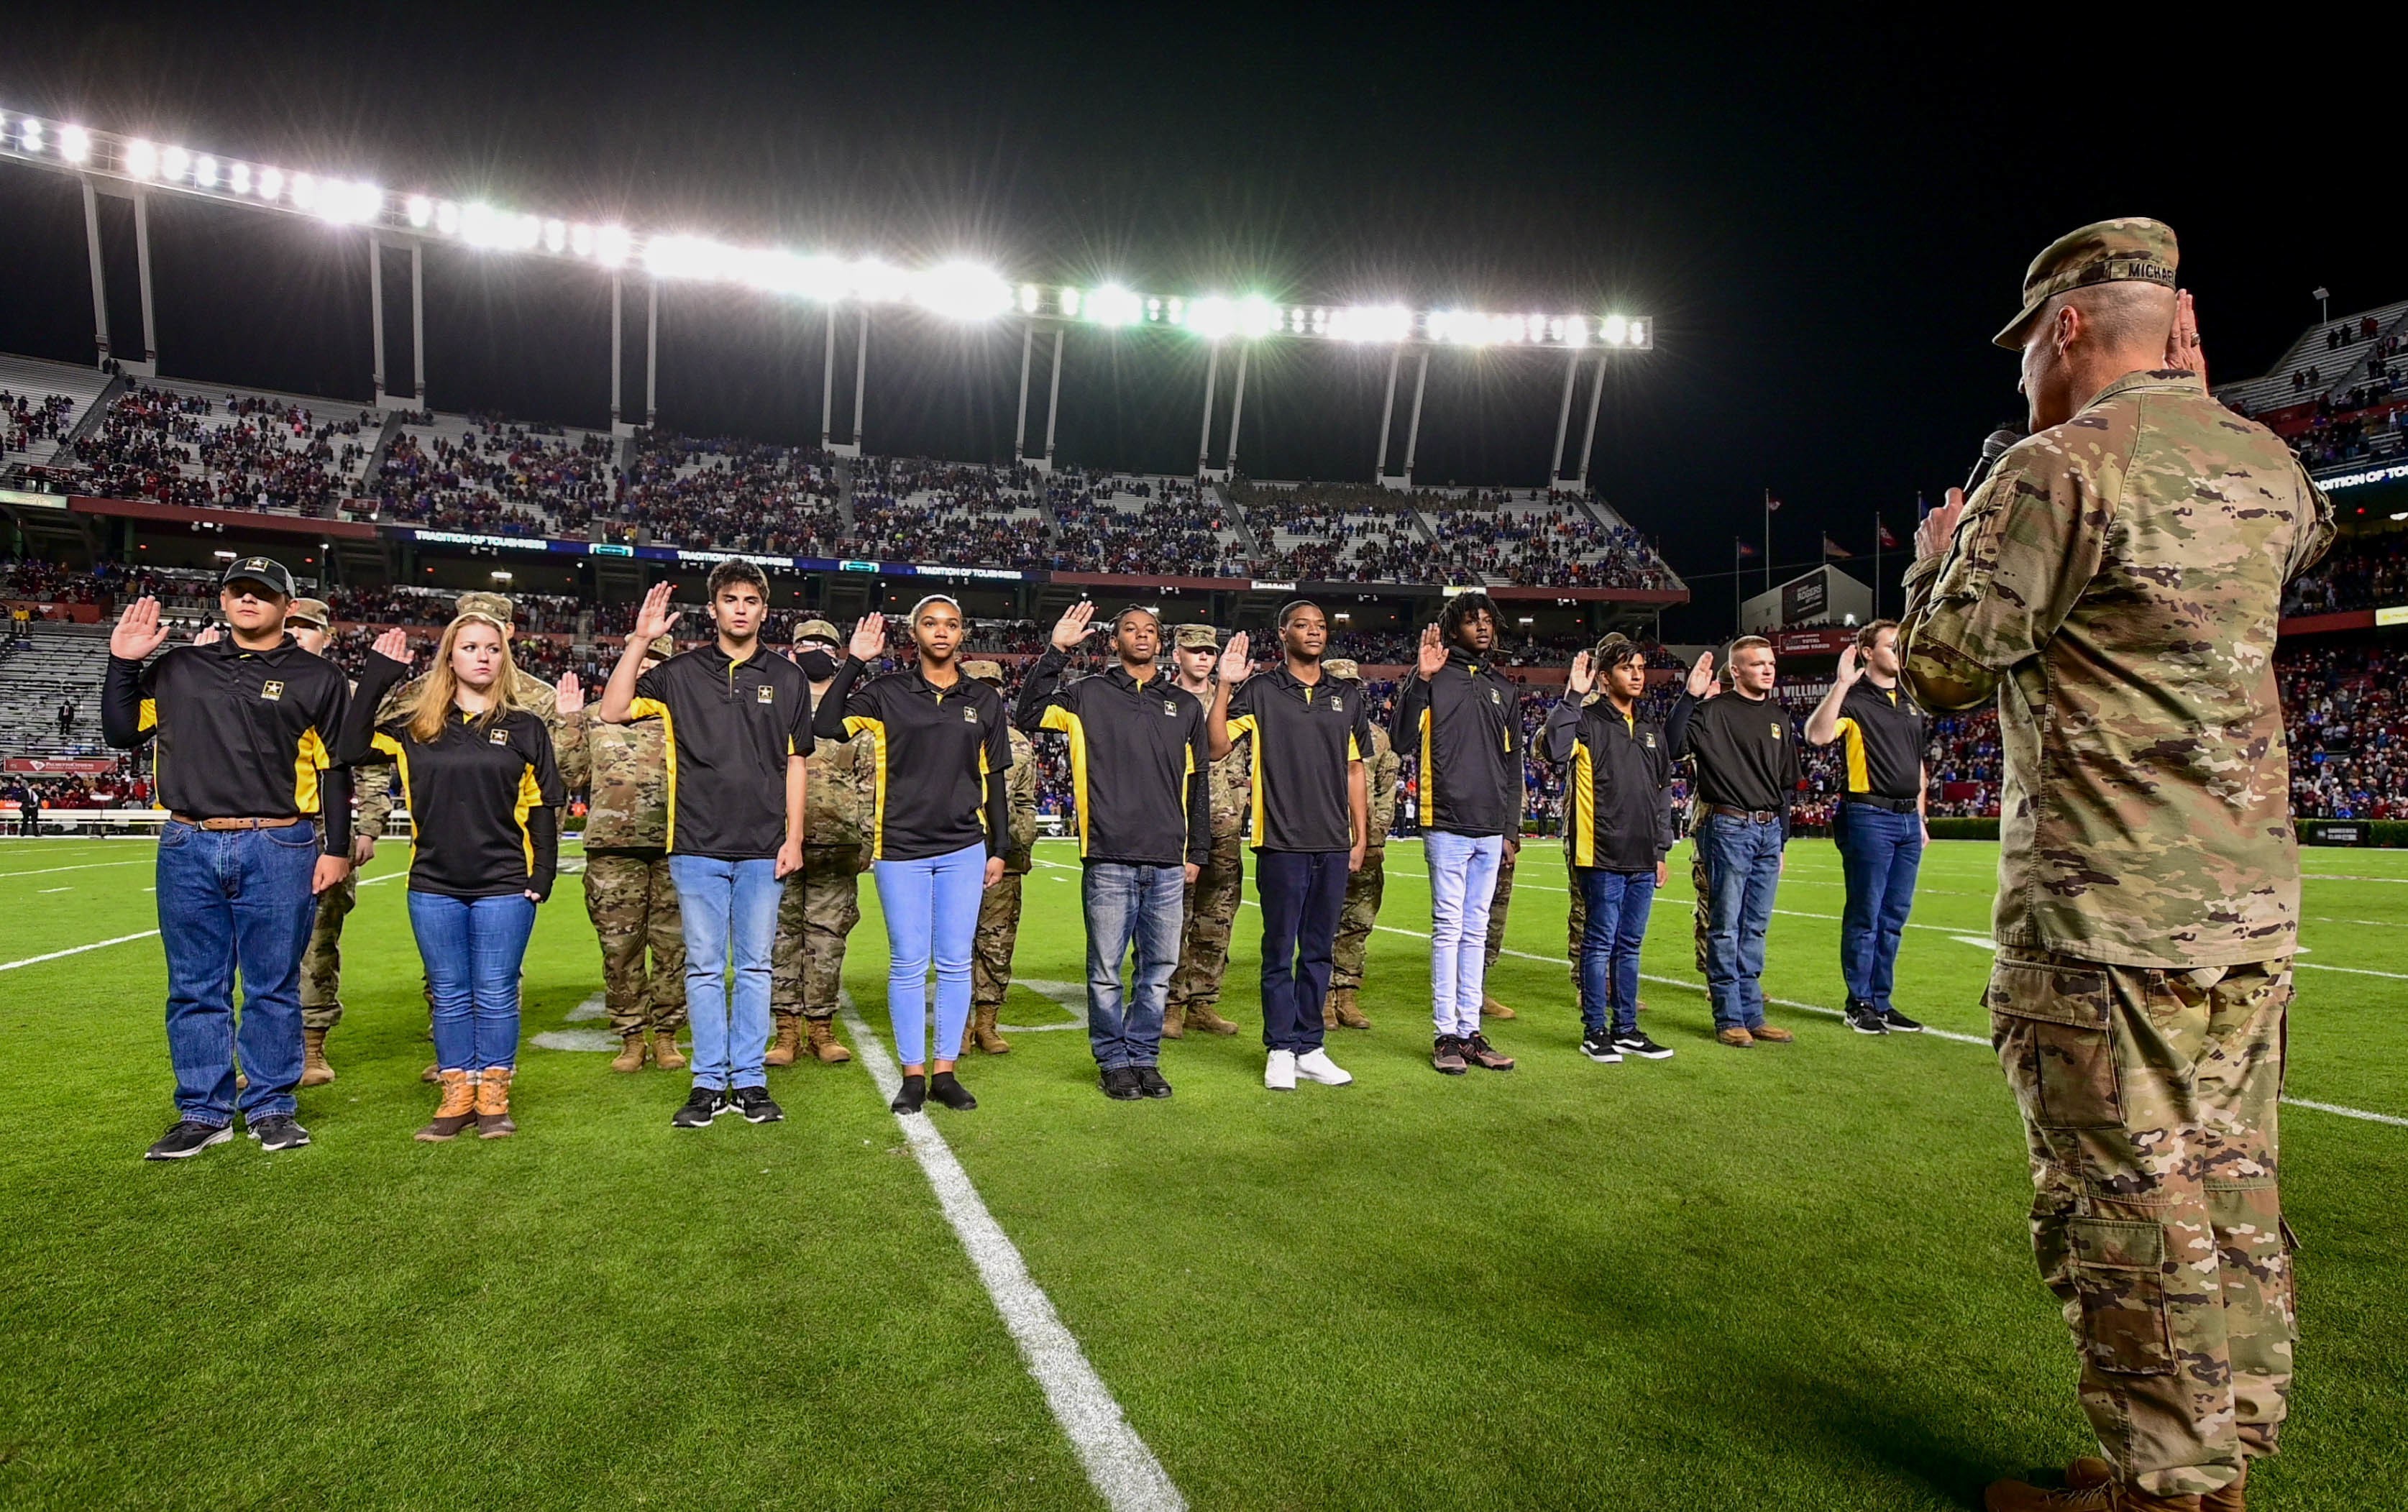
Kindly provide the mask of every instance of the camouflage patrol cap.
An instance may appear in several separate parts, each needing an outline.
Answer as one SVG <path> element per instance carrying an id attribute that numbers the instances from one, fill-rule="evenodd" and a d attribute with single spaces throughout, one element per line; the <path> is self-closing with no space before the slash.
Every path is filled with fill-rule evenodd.
<path id="1" fill-rule="evenodd" d="M 455 601 L 455 614 L 476 614 L 494 620 L 505 625 L 512 623 L 514 617 L 514 606 L 507 595 L 488 591 L 471 591 L 461 593 Z"/>
<path id="2" fill-rule="evenodd" d="M 1219 647 L 1219 632 L 1211 625 L 1191 623 L 1175 626 L 1173 632 L 1173 644 L 1176 649 L 1214 649 Z"/>
<path id="3" fill-rule="evenodd" d="M 973 679 L 991 683 L 1000 687 L 1004 681 L 1004 673 L 1000 663 L 991 660 L 973 660 L 961 663 L 961 672 Z"/>
<path id="4" fill-rule="evenodd" d="M 1360 669 L 1356 660 L 1346 658 L 1324 658 L 1321 663 L 1322 669 L 1329 676 L 1344 680 L 1360 680 Z"/>
<path id="5" fill-rule="evenodd" d="M 283 621 L 288 629 L 298 625 L 323 631 L 331 627 L 331 607 L 323 601 L 314 598 L 294 598 L 288 603 Z"/>
<path id="6" fill-rule="evenodd" d="M 822 641 L 832 647 L 842 645 L 843 640 L 834 624 L 824 619 L 814 618 L 800 622 L 794 628 L 793 642 Z"/>
<path id="7" fill-rule="evenodd" d="M 2035 258 L 2028 268 L 2023 286 L 2024 308 L 1994 338 L 1995 345 L 2014 350 L 2022 347 L 2022 331 L 2049 300 L 2071 290 L 2109 282 L 2139 281 L 2174 288 L 2179 257 L 2175 232 L 2163 222 L 2145 218 L 2125 218 L 2091 223 L 2059 237 Z"/>
<path id="8" fill-rule="evenodd" d="M 676 643 L 671 635 L 664 634 L 653 638 L 646 647 L 645 655 L 649 658 L 654 658 L 665 661 L 676 655 Z"/>

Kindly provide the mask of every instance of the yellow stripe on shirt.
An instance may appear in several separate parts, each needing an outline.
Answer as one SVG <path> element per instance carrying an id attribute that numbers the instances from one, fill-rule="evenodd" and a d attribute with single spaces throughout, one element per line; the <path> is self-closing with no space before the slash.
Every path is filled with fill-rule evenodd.
<path id="1" fill-rule="evenodd" d="M 674 854 L 677 808 L 678 763 L 674 720 L 667 705 L 662 701 L 645 697 L 637 697 L 630 701 L 629 720 L 655 718 L 660 720 L 664 728 L 664 758 L 666 819 L 663 849 Z"/>
<path id="2" fill-rule="evenodd" d="M 888 761 L 886 728 L 883 720 L 863 716 L 847 716 L 843 725 L 848 740 L 867 731 L 872 735 L 874 763 L 873 861 L 882 859 L 884 813 L 886 805 Z"/>
<path id="3" fill-rule="evenodd" d="M 1082 860 L 1087 856 L 1089 844 L 1088 753 L 1082 722 L 1079 716 L 1059 705 L 1050 705 L 1044 710 L 1039 727 L 1042 730 L 1066 734 L 1068 737 L 1074 800 L 1079 834 L 1080 854 Z"/>

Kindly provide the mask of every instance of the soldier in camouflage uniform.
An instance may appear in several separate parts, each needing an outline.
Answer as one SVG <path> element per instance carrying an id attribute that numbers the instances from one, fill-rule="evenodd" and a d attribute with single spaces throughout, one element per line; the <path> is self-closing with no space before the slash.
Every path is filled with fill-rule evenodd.
<path id="1" fill-rule="evenodd" d="M 1033 868 L 1033 847 L 1037 833 L 1038 777 L 1033 742 L 1015 724 L 1008 728 L 1012 764 L 1008 777 L 1009 839 L 1003 877 L 982 892 L 972 953 L 973 1019 L 967 1040 L 986 1054 L 1009 1053 L 1010 1047 L 997 1031 L 997 1019 L 1009 988 L 1022 907 L 1023 879 Z M 990 659 L 963 662 L 963 674 L 1002 691 L 1005 683 L 1002 666 Z"/>
<path id="2" fill-rule="evenodd" d="M 661 720 L 650 720 L 623 724 L 596 723 L 586 732 L 592 775 L 588 814 L 583 833 L 585 900 L 602 953 L 606 1000 L 612 1032 L 622 1037 L 623 1050 L 609 1064 L 615 1072 L 636 1073 L 649 1056 L 663 1070 L 676 1071 L 688 1064 L 675 1039 L 686 1021 L 685 954 L 678 896 L 670 878 L 667 853 L 666 731 Z M 662 635 L 647 649 L 645 671 L 676 654 L 673 638 Z"/>
<path id="3" fill-rule="evenodd" d="M 1180 960 L 1170 982 L 1163 1034 L 1180 1039 L 1187 1028 L 1218 1034 L 1236 1034 L 1239 1026 L 1216 1012 L 1243 875 L 1243 839 L 1250 810 L 1251 746 L 1240 741 L 1226 757 L 1211 763 L 1209 770 L 1211 849 L 1196 883 L 1186 889 Z M 1220 637 L 1212 626 L 1182 623 L 1172 630 L 1172 658 L 1179 686 L 1211 706 Z"/>
<path id="4" fill-rule="evenodd" d="M 340 938 L 345 920 L 357 905 L 358 869 L 370 862 L 393 805 L 391 784 L 372 781 L 356 785 L 357 813 L 353 827 L 352 869 L 338 885 L 319 895 L 317 915 L 302 963 L 300 1000 L 305 1038 L 305 1064 L 299 1086 L 313 1087 L 331 1083 L 337 1077 L 325 1055 L 325 1037 L 344 1015 L 339 996 Z M 284 626 L 302 649 L 322 657 L 331 639 L 331 609 L 322 599 L 295 598 L 288 604 Z"/>
<path id="5" fill-rule="evenodd" d="M 1385 725 L 1375 722 L 1370 726 L 1371 744 L 1364 753 L 1368 785 L 1369 834 L 1364 864 L 1349 877 L 1333 951 L 1331 988 L 1324 1008 L 1325 1028 L 1347 1027 L 1369 1030 L 1371 1026 L 1358 1006 L 1369 940 L 1384 892 L 1384 846 L 1395 823 L 1400 763 Z M 1328 677 L 1359 683 L 1359 664 L 1352 659 L 1325 659 L 1322 665 Z"/>
<path id="6" fill-rule="evenodd" d="M 784 881 L 772 958 L 772 1005 L 777 1033 L 764 1063 L 787 1066 L 805 1053 L 824 1064 L 846 1064 L 853 1057 L 836 1037 L 832 1022 L 841 994 L 843 964 L 850 934 L 859 921 L 858 877 L 870 865 L 871 850 L 866 820 L 874 799 L 875 738 L 866 732 L 844 740 L 820 736 L 808 762 L 805 866 Z M 802 621 L 794 632 L 793 654 L 810 680 L 815 702 L 827 691 L 843 652 L 837 627 L 822 618 Z"/>
<path id="7" fill-rule="evenodd" d="M 1997 339 L 2019 350 L 2034 435 L 2006 451 L 1970 502 L 1956 496 L 1926 521 L 1906 581 L 1906 676 L 1928 708 L 1958 711 L 1996 697 L 2005 762 L 1996 962 L 1985 997 L 2000 1059 L 2023 1115 L 2036 1191 L 2030 1220 L 2042 1277 L 2061 1300 L 2081 1357 L 2080 1399 L 2106 1458 L 2079 1464 L 2067 1491 L 2001 1480 L 1987 1491 L 1989 1508 L 2241 1508 L 2249 1458 L 2273 1453 L 2289 1396 L 2295 1326 L 2291 1245 L 2279 1197 L 2278 1106 L 2301 883 L 2289 816 L 2286 738 L 2272 656 L 2284 582 L 2319 558 L 2332 535 L 2330 506 L 2277 436 L 2215 404 L 2206 392 L 2187 299 L 2175 293 L 2176 239 L 2159 221 L 2100 221 L 2062 237 L 2030 264 L 2023 310 Z"/>

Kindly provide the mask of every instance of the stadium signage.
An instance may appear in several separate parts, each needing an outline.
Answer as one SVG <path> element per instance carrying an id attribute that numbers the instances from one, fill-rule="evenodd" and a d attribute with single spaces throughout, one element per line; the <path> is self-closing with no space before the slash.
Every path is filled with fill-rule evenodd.
<path id="1" fill-rule="evenodd" d="M 677 561 L 716 563 L 734 561 L 740 561 L 762 566 L 790 569 L 799 564 L 800 559 L 767 555 L 681 549 L 674 553 Z"/>
<path id="2" fill-rule="evenodd" d="M 632 557 L 636 554 L 634 547 L 618 543 L 593 543 L 586 548 L 590 554 L 621 557 Z M 576 544 L 564 542 L 559 544 L 565 547 Z"/>
<path id="3" fill-rule="evenodd" d="M 2374 623 L 2377 627 L 2408 624 L 2408 605 L 2377 607 L 2374 611 Z"/>
<path id="4" fill-rule="evenodd" d="M 2408 464 L 2400 464 L 2385 467 L 2338 475 L 2316 479 L 2317 484 L 2328 492 L 2363 485 L 2408 478 Z"/>
<path id="5" fill-rule="evenodd" d="M 552 550 L 554 543 L 539 537 L 507 536 L 423 530 L 414 530 L 409 533 L 412 539 L 423 543 L 454 545 L 527 551 L 542 552 Z"/>
<path id="6" fill-rule="evenodd" d="M 12 489 L 0 489 L 0 505 L 64 510 L 68 507 L 68 499 L 64 495 Z"/>
<path id="7" fill-rule="evenodd" d="M 1255 578 L 1249 579 L 1252 590 L 1269 592 L 1296 592 L 1298 584 L 1293 580 L 1271 580 Z"/>
<path id="8" fill-rule="evenodd" d="M 844 572 L 862 573 L 875 573 L 880 570 L 879 563 L 873 561 L 844 560 L 837 563 L 837 570 Z"/>

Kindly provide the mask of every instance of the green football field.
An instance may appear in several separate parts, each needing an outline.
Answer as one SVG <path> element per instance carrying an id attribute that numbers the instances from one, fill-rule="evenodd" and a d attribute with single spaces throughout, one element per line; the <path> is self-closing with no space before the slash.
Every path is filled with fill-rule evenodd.
<path id="1" fill-rule="evenodd" d="M 0 1506 L 1054 1507 L 1185 1504 L 1197 1507 L 1911 1508 L 1974 1506 L 1984 1482 L 2085 1451 L 2069 1341 L 2028 1257 L 2022 1139 L 1979 1009 L 1995 846 L 1935 845 L 1901 963 L 1899 1006 L 1949 1034 L 1859 1039 L 1830 1016 L 1842 889 L 1829 843 L 1801 839 L 1782 889 L 1767 987 L 1798 1043 L 1739 1052 L 1714 1046 L 1692 959 L 1684 849 L 1649 935 L 1648 1027 L 1677 1057 L 1603 1067 L 1583 1059 L 1565 965 L 1561 851 L 1527 849 L 1495 991 L 1522 1016 L 1491 1031 L 1519 1070 L 1441 1078 L 1427 1066 L 1426 892 L 1418 845 L 1397 843 L 1365 1002 L 1376 1028 L 1331 1036 L 1354 1087 L 1262 1090 L 1253 910 L 1241 914 L 1225 1008 L 1248 1033 L 1167 1046 L 1172 1101 L 1116 1105 L 1100 1097 L 1076 1009 L 1083 957 L 1073 852 L 1042 845 L 1020 940 L 1010 1057 L 964 1064 L 982 1105 L 910 1139 L 860 1062 L 772 1072 L 785 1123 L 671 1132 L 684 1078 L 607 1070 L 595 949 L 574 877 L 547 908 L 530 954 L 514 1140 L 418 1145 L 428 1049 L 395 846 L 377 862 L 349 931 L 337 1082 L 301 1097 L 313 1148 L 272 1157 L 241 1140 L 179 1165 L 136 1159 L 171 1119 L 149 847 L 139 842 L 0 842 L 0 1091 L 10 1113 L 0 1174 Z M 2305 1329 L 2287 1452 L 2252 1478 L 2253 1506 L 2356 1509 L 2408 1503 L 2408 853 L 2312 850 L 2284 1127 Z M 867 883 L 848 981 L 882 1037 L 884 944 Z"/>

